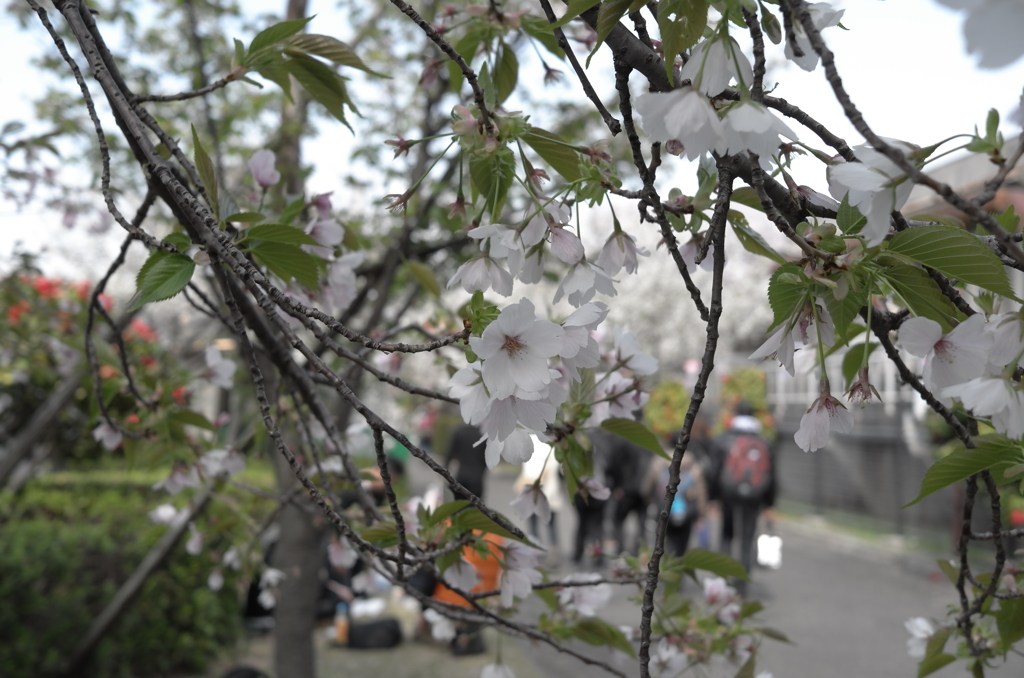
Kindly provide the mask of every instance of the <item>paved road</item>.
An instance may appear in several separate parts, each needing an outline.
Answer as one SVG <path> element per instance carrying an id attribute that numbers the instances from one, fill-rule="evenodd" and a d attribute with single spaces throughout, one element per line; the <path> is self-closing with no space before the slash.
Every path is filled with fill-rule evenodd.
<path id="1" fill-rule="evenodd" d="M 795 645 L 765 641 L 758 662 L 758 669 L 771 671 L 776 678 L 851 678 L 916 676 L 916 662 L 907 655 L 905 620 L 919 615 L 939 621 L 945 620 L 948 606 L 956 602 L 955 592 L 938 569 L 931 555 L 910 551 L 892 539 L 876 543 L 849 536 L 824 523 L 803 519 L 780 521 L 777 532 L 784 538 L 784 565 L 779 571 L 756 570 L 749 596 L 764 602 L 766 609 L 761 615 L 765 623 L 786 633 Z M 589 668 L 550 649 L 523 642 L 539 669 L 552 678 L 566 676 L 577 678 L 609 675 L 602 670 Z M 619 591 L 604 618 L 613 623 L 638 625 L 639 609 L 629 598 L 633 591 Z M 488 485 L 488 499 L 499 510 L 512 498 L 511 479 L 493 475 Z M 985 673 L 996 678 L 1024 677 L 1024 658 L 1012 655 L 1005 666 Z M 559 517 L 564 559 L 576 524 L 572 510 Z M 963 662 L 957 662 L 932 675 L 941 678 L 964 675 Z M 581 646 L 592 655 L 607 657 L 610 653 Z M 718 675 L 732 676 L 736 669 L 723 668 Z"/>

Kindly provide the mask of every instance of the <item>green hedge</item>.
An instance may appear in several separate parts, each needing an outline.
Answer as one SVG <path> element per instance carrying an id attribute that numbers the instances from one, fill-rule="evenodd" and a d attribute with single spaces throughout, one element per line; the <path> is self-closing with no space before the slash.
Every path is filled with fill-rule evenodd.
<path id="1" fill-rule="evenodd" d="M 168 501 L 168 497 L 135 484 L 114 485 L 89 481 L 69 482 L 66 473 L 59 482 L 34 481 L 17 496 L 0 495 L 0 669 L 11 678 L 34 678 L 55 670 L 67 658 L 92 621 L 168 527 L 152 524 L 147 514 L 156 504 Z M 100 644 L 82 677 L 156 676 L 182 672 L 202 672 L 210 659 L 232 645 L 240 629 L 240 606 L 235 573 L 225 569 L 225 585 L 218 593 L 209 589 L 205 581 L 216 564 L 208 549 L 198 556 L 189 556 L 181 543 L 165 564 L 147 581 L 141 593 Z M 236 519 L 223 505 L 212 504 L 200 525 L 210 546 L 216 547 L 217 530 L 229 529 Z M 173 503 L 183 506 L 184 500 L 178 496 Z"/>

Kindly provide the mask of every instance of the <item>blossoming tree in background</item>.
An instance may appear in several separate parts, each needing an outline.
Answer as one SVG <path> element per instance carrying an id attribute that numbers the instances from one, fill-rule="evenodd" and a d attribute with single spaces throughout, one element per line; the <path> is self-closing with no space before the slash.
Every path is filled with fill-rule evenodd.
<path id="1" fill-rule="evenodd" d="M 992 159 L 992 176 L 978 196 L 966 197 L 929 176 L 927 165 L 964 135 L 926 146 L 881 137 L 847 94 L 827 38 L 844 16 L 825 2 L 734 0 L 572 0 L 557 10 L 548 2 L 418 8 L 393 0 L 375 16 L 399 19 L 429 45 L 417 87 L 429 110 L 445 105 L 449 118 L 432 118 L 390 143 L 397 157 L 418 152 L 411 181 L 386 199 L 392 222 L 362 233 L 328 195 L 305 197 L 285 130 L 279 157 L 267 149 L 233 157 L 203 125 L 188 127 L 173 106 L 266 82 L 282 87 L 286 114 L 297 100 L 315 100 L 342 123 L 356 110 L 343 74 L 366 73 L 368 87 L 384 88 L 388 68 L 333 37 L 306 33 L 302 11 L 257 33 L 247 44 L 237 39 L 222 78 L 181 94 L 156 95 L 119 65 L 93 15 L 79 2 L 57 2 L 55 17 L 28 0 L 77 82 L 102 154 L 101 196 L 113 220 L 151 253 L 138 275 L 133 309 L 181 294 L 235 338 L 270 443 L 346 547 L 425 606 L 436 636 L 448 637 L 450 619 L 484 624 L 545 643 L 618 675 L 633 674 L 565 646 L 572 636 L 635 657 L 641 676 L 671 676 L 724 655 L 752 677 L 761 638 L 779 635 L 750 621 L 761 605 L 740 600 L 722 579 L 705 579 L 703 602 L 691 606 L 677 591 L 682 577 L 700 568 L 722 576 L 746 577 L 734 560 L 696 549 L 679 560 L 664 556 L 668 519 L 694 422 L 714 370 L 721 314 L 732 293 L 723 283 L 727 237 L 779 264 L 764 286 L 774 317 L 767 341 L 751 357 L 775 359 L 792 375 L 797 349 L 814 354 L 821 388 L 803 418 L 795 442 L 810 453 L 855 423 L 850 407 L 878 398 L 866 365 L 879 346 L 903 378 L 953 428 L 963 447 L 935 464 L 923 481 L 921 497 L 957 481 L 967 483 L 958 563 L 948 568 L 961 605 L 947 621 L 908 623 L 922 676 L 960 657 L 977 676 L 1024 637 L 1021 571 L 1006 551 L 1006 538 L 1021 531 L 1002 529 L 998 486 L 1024 473 L 1024 393 L 1020 388 L 1024 320 L 1005 268 L 1024 269 L 1017 215 L 984 209 L 1024 153 L 1024 145 L 1005 143 L 996 112 L 961 147 Z M 646 379 L 659 370 L 640 337 L 606 322 L 619 280 L 643 272 L 645 257 L 671 256 L 680 277 L 656 304 L 689 303 L 699 312 L 706 340 L 701 368 L 669 466 L 669 480 L 650 558 L 629 560 L 609 581 L 592 574 L 548 582 L 534 547 L 520 529 L 465 488 L 396 422 L 383 417 L 360 395 L 364 377 L 421 399 L 458 403 L 463 419 L 483 431 L 478 447 L 488 464 L 521 464 L 540 452 L 560 466 L 570 495 L 608 496 L 595 474 L 587 430 L 600 427 L 664 454 L 654 434 L 631 416 L 647 402 Z M 525 83 L 516 54 L 530 43 L 542 60 L 563 61 L 605 126 L 569 120 L 557 133 L 531 125 L 530 111 L 509 111 L 503 104 Z M 806 71 L 820 70 L 864 143 L 852 146 L 815 121 L 812 102 L 788 102 L 765 90 L 767 58 L 787 58 Z M 465 499 L 400 501 L 386 463 L 385 443 L 399 443 Z M 978 40 L 986 25 L 1022 27 L 1013 2 L 966 2 L 968 45 L 988 66 L 1017 59 L 1018 40 Z M 104 103 L 138 167 L 116 165 L 117 176 L 133 175 L 146 197 L 134 219 L 110 179 L 111 145 L 93 97 Z M 379 508 L 360 479 L 344 429 L 350 417 L 369 428 L 385 501 Z M 634 645 L 625 632 L 599 619 L 612 583 L 642 585 Z M 912 220 L 900 212 L 915 184 L 929 188 L 963 214 L 968 222 Z M 425 352 L 448 369 L 449 379 L 414 384 L 396 375 L 391 356 L 414 362 Z M 468 592 L 478 582 L 462 552 L 496 550 L 502 569 L 498 590 Z M 423 566 L 436 572 L 469 606 L 445 604 L 408 587 L 409 577 Z M 794 261 L 774 250 L 733 204 L 758 211 L 800 251 Z M 613 228 L 600 251 L 586 247 L 580 208 L 611 212 Z M 95 437 L 109 447 L 136 432 L 101 404 Z M 700 188 L 691 197 L 672 190 L 664 169 L 694 159 Z M 594 52 L 610 52 L 613 68 L 600 74 L 580 63 L 566 30 Z M 993 531 L 978 535 L 970 529 L 979 483 L 988 489 Z M 204 475 L 230 474 L 241 461 L 222 449 L 195 461 Z M 206 350 L 207 378 L 223 386 L 232 384 L 233 368 L 218 348 Z M 967 557 L 975 540 L 990 540 L 997 546 L 991 572 L 975 573 Z M 798 154 L 821 161 L 820 184 L 799 186 L 790 173 Z M 521 622 L 509 611 L 534 594 L 551 607 L 538 625 Z M 473 296 L 458 310 L 446 307 L 439 277 Z M 165 209 L 169 232 L 158 238 L 145 219 L 154 203 Z M 544 514 L 537 487 L 527 487 L 516 511 Z M 432 305 L 431 322 L 398 323 L 415 304 Z M 656 230 L 664 246 L 651 253 L 636 243 L 641 230 Z M 711 286 L 701 290 L 690 275 L 697 265 L 711 267 Z M 826 357 L 846 350 L 841 374 L 827 372 Z M 187 463 L 172 486 L 198 484 Z M 546 275 L 557 276 L 557 289 L 541 303 Z M 509 676 L 508 667 L 492 663 L 483 675 Z M 403 280 L 414 293 L 405 299 L 390 294 Z M 355 498 L 347 510 L 339 502 L 342 487 Z M 626 137 L 601 151 L 596 139 Z M 78 45 L 84 57 L 74 57 L 61 35 Z M 88 301 L 99 312 L 103 283 Z M 338 472 L 341 481 L 326 480 L 325 464 Z M 535 452 L 534 436 L 550 445 Z M 187 547 L 203 548 L 194 532 Z"/>

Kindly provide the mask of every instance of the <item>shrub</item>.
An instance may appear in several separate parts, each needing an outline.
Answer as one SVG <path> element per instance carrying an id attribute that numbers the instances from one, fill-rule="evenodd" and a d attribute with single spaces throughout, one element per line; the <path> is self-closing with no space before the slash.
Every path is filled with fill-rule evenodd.
<path id="1" fill-rule="evenodd" d="M 0 495 L 0 626 L 0 667 L 10 678 L 35 677 L 54 671 L 68 658 L 92 621 L 168 527 L 152 524 L 146 513 L 163 499 L 143 485 L 69 482 L 66 473 L 59 483 L 42 479 L 31 482 L 18 496 Z M 207 577 L 216 565 L 216 539 L 206 538 L 210 547 L 197 557 L 188 555 L 181 544 L 148 580 L 139 595 L 98 646 L 82 675 L 112 677 L 165 675 L 172 672 L 203 672 L 207 662 L 233 641 L 239 629 L 240 612 L 235 574 L 225 568 L 223 589 L 215 593 L 207 585 Z M 222 505 L 210 505 L 203 527 L 208 536 L 236 520 Z"/>

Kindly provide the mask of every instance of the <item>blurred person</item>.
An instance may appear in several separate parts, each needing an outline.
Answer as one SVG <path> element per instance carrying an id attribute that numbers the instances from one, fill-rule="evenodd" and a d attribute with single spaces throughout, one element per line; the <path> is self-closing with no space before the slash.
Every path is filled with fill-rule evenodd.
<path id="1" fill-rule="evenodd" d="M 547 524 L 547 546 L 550 557 L 557 561 L 559 555 L 558 544 L 557 515 L 564 507 L 560 475 L 560 466 L 554 458 L 552 449 L 549 445 L 542 443 L 536 435 L 532 435 L 534 454 L 522 467 L 522 471 L 514 483 L 514 488 L 517 494 L 539 481 L 540 490 L 548 504 L 550 515 Z M 539 541 L 541 535 L 540 518 L 534 512 L 528 519 L 530 536 Z"/>
<path id="2" fill-rule="evenodd" d="M 701 453 L 691 454 L 695 441 L 691 439 L 690 444 L 680 463 L 679 483 L 669 513 L 669 518 L 666 528 L 666 553 L 680 558 L 688 548 L 693 528 L 704 518 L 707 507 L 707 495 L 706 478 L 701 461 Z M 661 458 L 653 459 L 644 484 L 653 486 L 651 494 L 659 511 L 663 505 L 669 481 L 669 461 Z M 678 438 L 677 434 L 671 438 L 673 450 Z"/>
<path id="3" fill-rule="evenodd" d="M 574 498 L 574 504 L 578 517 L 578 522 L 573 554 L 573 562 L 580 565 L 588 545 L 595 556 L 596 564 L 600 564 L 603 558 L 604 524 L 607 501 L 607 472 L 611 449 L 611 438 L 617 437 L 599 428 L 586 432 L 593 446 L 593 472 L 591 477 L 596 484 L 605 488 L 601 497 L 590 494 L 585 498 L 578 491 Z"/>
<path id="4" fill-rule="evenodd" d="M 739 561 L 750 576 L 754 559 L 753 551 L 758 519 L 762 511 L 774 506 L 777 493 L 777 479 L 776 458 L 767 441 L 761 435 L 762 425 L 754 415 L 754 409 L 747 403 L 741 402 L 737 406 L 728 429 L 717 441 L 717 459 L 713 465 L 715 473 L 712 496 L 720 502 L 722 520 L 721 551 L 732 556 L 734 537 L 739 536 Z M 741 594 L 745 592 L 747 582 L 741 581 L 736 584 Z"/>
<path id="5" fill-rule="evenodd" d="M 596 448 L 599 444 L 607 446 L 607 461 L 606 481 L 612 492 L 613 503 L 612 516 L 612 536 L 619 550 L 637 554 L 641 543 L 646 543 L 646 520 L 648 506 L 652 498 L 651 493 L 644 493 L 642 489 L 654 456 L 652 451 L 618 436 L 601 431 L 599 438 L 592 438 Z M 625 535 L 625 523 L 631 514 L 635 514 L 637 518 L 637 533 L 627 549 Z M 639 409 L 634 415 L 638 420 L 643 413 Z"/>
<path id="6" fill-rule="evenodd" d="M 445 461 L 445 465 L 457 481 L 471 493 L 479 498 L 483 497 L 485 476 L 487 469 L 483 446 L 476 447 L 476 443 L 484 436 L 478 427 L 468 424 L 462 424 L 456 428 L 451 437 Z M 470 499 L 466 494 L 453 488 L 453 492 L 456 499 Z"/>

